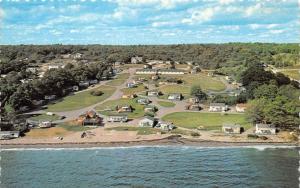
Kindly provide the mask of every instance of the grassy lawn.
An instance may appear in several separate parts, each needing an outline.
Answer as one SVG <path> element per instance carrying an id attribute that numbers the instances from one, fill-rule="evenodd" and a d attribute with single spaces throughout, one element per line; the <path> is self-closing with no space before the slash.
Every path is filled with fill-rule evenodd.
<path id="1" fill-rule="evenodd" d="M 56 126 L 64 129 L 67 131 L 76 132 L 80 131 L 78 132 L 89 130 L 94 128 L 91 128 L 79 125 L 76 125 L 76 123 L 60 123 L 62 124 L 59 124 Z"/>
<path id="2" fill-rule="evenodd" d="M 68 111 L 80 109 L 94 104 L 102 101 L 112 95 L 115 90 L 115 88 L 108 86 L 100 86 L 94 89 L 81 92 L 78 93 L 73 95 L 68 96 L 62 99 L 62 101 L 55 104 L 48 105 L 48 107 L 47 111 L 53 112 Z M 103 95 L 99 96 L 94 96 L 89 93 L 92 91 L 99 90 L 103 92 Z"/>
<path id="3" fill-rule="evenodd" d="M 121 90 L 125 95 L 129 95 L 144 91 L 146 90 L 144 85 L 142 84 L 138 85 L 137 87 L 133 88 L 125 88 Z"/>
<path id="4" fill-rule="evenodd" d="M 220 113 L 213 113 L 191 112 L 175 112 L 177 113 L 172 113 L 167 115 L 162 118 L 163 120 L 173 122 L 176 126 L 193 129 L 196 128 L 203 127 L 204 129 L 211 130 L 220 130 L 223 124 L 235 124 L 233 123 L 239 124 L 245 128 L 246 129 L 250 128 L 251 124 L 247 122 L 246 118 L 244 114 L 231 114 L 223 115 Z"/>
<path id="5" fill-rule="evenodd" d="M 129 73 L 125 73 L 117 75 L 117 77 L 115 79 L 108 82 L 107 83 L 106 85 L 113 86 L 118 86 L 123 84 L 129 77 Z"/>
<path id="6" fill-rule="evenodd" d="M 116 109 L 114 108 L 118 105 L 131 105 L 134 109 L 134 111 L 130 113 L 121 113 L 128 115 L 129 118 L 138 118 L 144 116 L 144 106 L 137 103 L 136 100 L 138 99 L 119 99 L 117 100 L 111 100 L 104 103 L 96 107 L 96 110 L 100 113 L 104 115 L 108 115 L 116 111 L 103 111 L 106 109 Z"/>
<path id="7" fill-rule="evenodd" d="M 180 93 L 185 96 L 185 97 L 189 95 L 190 91 L 190 87 L 182 85 L 164 85 L 159 88 L 159 92 L 160 91 L 165 95 L 167 95 L 171 93 Z"/>
<path id="8" fill-rule="evenodd" d="M 282 73 L 290 77 L 291 78 L 298 80 L 300 80 L 300 75 L 299 70 L 285 70 L 280 72 L 282 72 Z"/>
<path id="9" fill-rule="evenodd" d="M 29 118 L 30 120 L 37 121 L 41 121 L 39 120 L 44 121 L 53 121 L 61 119 L 59 118 L 61 117 L 55 114 L 52 116 L 51 116 L 44 114 L 40 114 L 38 115 L 34 115 Z"/>
<path id="10" fill-rule="evenodd" d="M 41 129 L 31 129 L 29 132 L 25 133 L 26 137 L 37 138 L 54 137 L 63 136 L 69 134 L 70 132 L 65 129 L 61 127 L 51 127 L 53 128 Z"/>
<path id="11" fill-rule="evenodd" d="M 175 103 L 164 101 L 157 101 L 158 104 L 163 107 L 174 107 L 175 105 Z"/>
<path id="12" fill-rule="evenodd" d="M 123 131 L 137 131 L 138 136 L 139 135 L 143 135 L 156 134 L 158 132 L 162 132 L 158 129 L 147 127 L 131 127 L 119 126 L 121 127 L 116 127 L 106 128 L 106 130 L 110 130 Z"/>

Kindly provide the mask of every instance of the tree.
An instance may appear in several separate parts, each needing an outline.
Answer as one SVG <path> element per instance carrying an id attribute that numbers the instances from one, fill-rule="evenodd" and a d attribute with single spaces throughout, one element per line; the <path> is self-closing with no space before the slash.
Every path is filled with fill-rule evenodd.
<path id="1" fill-rule="evenodd" d="M 207 94 L 204 92 L 202 90 L 200 85 L 193 85 L 191 88 L 190 93 L 191 95 L 196 97 L 200 100 L 206 100 L 207 98 Z"/>
<path id="2" fill-rule="evenodd" d="M 257 98 L 265 98 L 273 100 L 277 95 L 278 91 L 278 89 L 276 85 L 270 84 L 269 85 L 265 84 L 260 86 L 254 90 L 254 97 Z"/>

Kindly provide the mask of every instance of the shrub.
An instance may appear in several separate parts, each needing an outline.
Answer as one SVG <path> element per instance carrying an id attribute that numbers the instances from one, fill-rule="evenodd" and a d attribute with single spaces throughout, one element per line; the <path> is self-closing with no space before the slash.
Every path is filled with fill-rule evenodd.
<path id="1" fill-rule="evenodd" d="M 259 138 L 259 136 L 254 134 L 248 134 L 247 137 L 250 138 L 255 139 Z"/>
<path id="2" fill-rule="evenodd" d="M 192 132 L 191 135 L 191 136 L 195 137 L 199 137 L 200 135 L 200 134 L 196 132 Z"/>
<path id="3" fill-rule="evenodd" d="M 100 96 L 104 94 L 102 91 L 98 90 L 94 91 L 91 91 L 90 94 L 94 96 Z"/>

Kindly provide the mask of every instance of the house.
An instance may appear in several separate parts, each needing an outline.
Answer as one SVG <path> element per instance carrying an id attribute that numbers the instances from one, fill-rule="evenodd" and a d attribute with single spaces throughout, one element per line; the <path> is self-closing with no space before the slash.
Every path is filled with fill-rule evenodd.
<path id="1" fill-rule="evenodd" d="M 228 106 L 224 103 L 211 103 L 209 109 L 210 112 L 224 112 L 228 110 Z"/>
<path id="2" fill-rule="evenodd" d="M 127 88 L 133 88 L 138 86 L 134 83 L 134 82 L 130 82 L 126 84 Z"/>
<path id="3" fill-rule="evenodd" d="M 84 88 L 89 87 L 90 83 L 89 81 L 80 81 L 79 83 L 79 87 L 83 87 Z"/>
<path id="4" fill-rule="evenodd" d="M 89 84 L 91 85 L 94 84 L 98 84 L 98 80 L 96 79 L 94 80 L 89 80 Z"/>
<path id="5" fill-rule="evenodd" d="M 20 135 L 20 131 L 0 131 L 0 140 L 4 140 L 9 139 L 18 138 Z"/>
<path id="6" fill-rule="evenodd" d="M 52 126 L 52 122 L 50 121 L 43 121 L 39 122 L 38 126 L 41 128 L 50 128 Z"/>
<path id="7" fill-rule="evenodd" d="M 141 120 L 139 122 L 139 126 L 142 127 L 153 127 L 155 122 L 155 119 L 152 117 L 146 116 L 148 117 L 145 117 Z"/>
<path id="8" fill-rule="evenodd" d="M 128 120 L 128 116 L 124 115 L 110 115 L 107 117 L 107 121 L 110 122 L 127 122 Z"/>
<path id="9" fill-rule="evenodd" d="M 45 95 L 44 98 L 46 100 L 55 100 L 56 99 L 56 95 Z"/>
<path id="10" fill-rule="evenodd" d="M 167 122 L 159 121 L 155 127 L 158 128 L 159 128 L 164 131 L 169 131 L 173 129 L 174 129 L 174 125 L 171 123 Z"/>
<path id="11" fill-rule="evenodd" d="M 102 118 L 93 110 L 91 110 L 81 115 L 77 118 L 77 122 L 81 125 L 86 126 L 98 126 L 102 125 Z"/>
<path id="12" fill-rule="evenodd" d="M 198 104 L 190 104 L 186 106 L 187 111 L 188 110 L 199 111 L 202 109 L 200 105 Z"/>
<path id="13" fill-rule="evenodd" d="M 267 135 L 276 134 L 276 127 L 274 125 L 268 124 L 256 124 L 255 131 L 256 134 L 262 134 Z"/>
<path id="14" fill-rule="evenodd" d="M 131 64 L 136 64 L 144 62 L 143 61 L 143 57 L 139 56 L 133 56 L 135 57 L 131 57 Z"/>
<path id="15" fill-rule="evenodd" d="M 147 96 L 151 97 L 155 97 L 159 96 L 159 92 L 157 91 L 148 91 L 147 94 Z"/>
<path id="16" fill-rule="evenodd" d="M 239 125 L 223 125 L 222 128 L 222 132 L 229 134 L 238 134 L 242 133 L 243 128 Z"/>
<path id="17" fill-rule="evenodd" d="M 128 112 L 132 112 L 133 110 L 131 106 L 129 105 L 126 105 L 122 106 L 117 106 L 116 108 L 118 112 L 119 113 Z"/>
<path id="18" fill-rule="evenodd" d="M 137 103 L 144 105 L 146 105 L 150 103 L 150 100 L 147 98 L 141 98 L 137 100 Z"/>
<path id="19" fill-rule="evenodd" d="M 192 104 L 196 104 L 200 102 L 199 99 L 200 98 L 194 97 L 191 98 L 190 99 L 189 97 L 188 102 Z"/>
<path id="20" fill-rule="evenodd" d="M 145 106 L 144 111 L 147 112 L 155 112 L 156 111 L 156 107 L 152 105 L 147 105 L 149 106 Z"/>
<path id="21" fill-rule="evenodd" d="M 246 108 L 247 108 L 247 104 L 243 103 L 238 103 L 240 104 L 236 104 L 236 111 L 239 112 L 245 112 Z"/>
<path id="22" fill-rule="evenodd" d="M 181 100 L 182 98 L 182 97 L 181 93 L 171 93 L 173 94 L 169 94 L 168 97 L 169 100 Z"/>

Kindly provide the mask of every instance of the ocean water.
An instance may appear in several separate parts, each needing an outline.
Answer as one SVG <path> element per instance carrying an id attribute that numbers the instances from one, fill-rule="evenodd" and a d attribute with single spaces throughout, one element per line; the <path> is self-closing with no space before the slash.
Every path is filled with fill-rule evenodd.
<path id="1" fill-rule="evenodd" d="M 299 187 L 299 148 L 272 148 L 259 147 L 253 148 L 249 147 L 215 148 L 211 148 L 179 146 L 171 146 L 161 147 L 151 146 L 144 147 L 141 146 L 137 147 L 127 147 L 74 149 L 14 149 L 1 151 L 1 188 L 62 188 L 66 187 L 75 188 L 79 187 L 96 188 L 117 187 L 115 188 L 130 187 L 139 188 L 162 187 L 171 188 L 208 187 L 233 188 L 238 187 L 268 188 L 273 187 L 280 188 L 284 187 L 289 188 Z"/>

